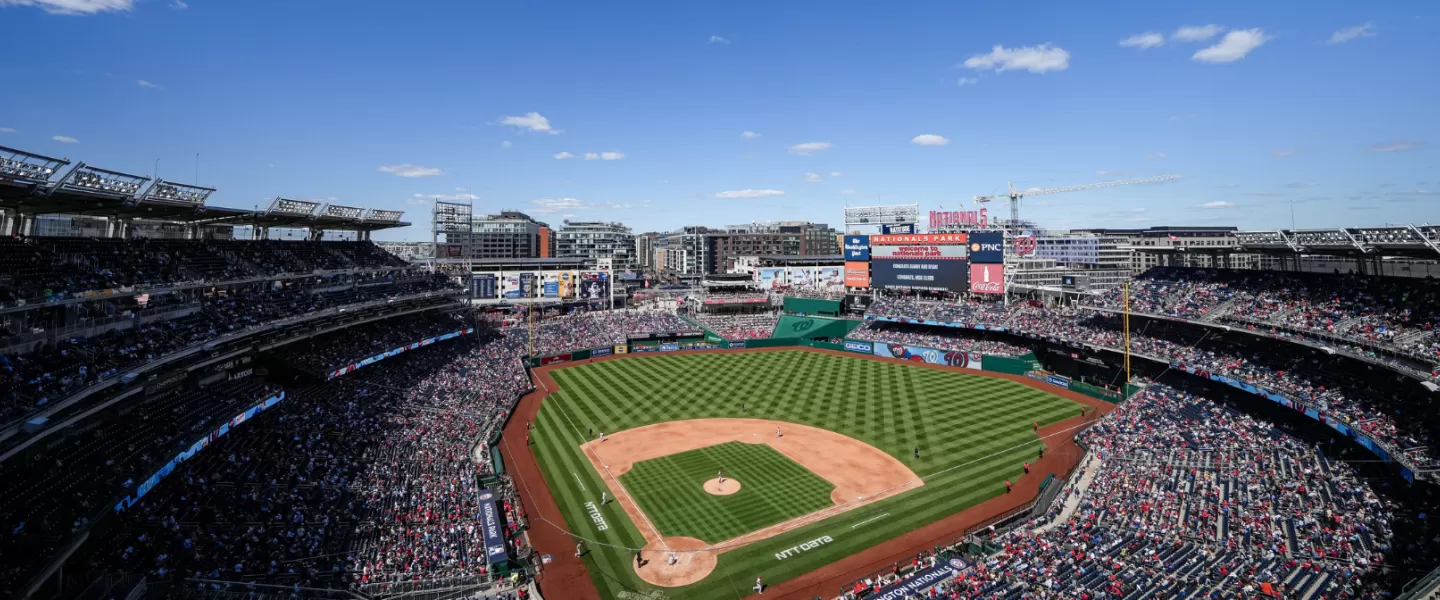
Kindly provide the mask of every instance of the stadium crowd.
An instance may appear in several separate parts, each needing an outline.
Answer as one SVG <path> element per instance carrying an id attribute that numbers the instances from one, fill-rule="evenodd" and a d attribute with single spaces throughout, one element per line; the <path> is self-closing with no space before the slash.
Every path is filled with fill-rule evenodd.
<path id="1" fill-rule="evenodd" d="M 1151 269 L 1130 285 L 1131 311 L 1191 319 L 1202 319 L 1264 326 L 1344 340 L 1397 352 L 1433 364 L 1440 363 L 1440 339 L 1434 326 L 1440 318 L 1440 284 L 1430 279 L 1236 270 L 1164 268 Z M 1120 290 L 1115 290 L 1093 302 L 1097 306 L 1118 309 L 1123 306 Z"/>
<path id="2" fill-rule="evenodd" d="M 959 351 L 1000 356 L 1019 356 L 1029 353 L 1029 349 L 997 340 L 987 340 L 961 336 L 958 331 L 954 332 L 930 326 L 916 326 L 908 324 L 878 321 L 868 321 L 850 332 L 848 338 L 892 344 L 912 345 L 950 351 Z"/>
<path id="3" fill-rule="evenodd" d="M 624 344 L 628 335 L 634 334 L 697 331 L 697 326 L 668 311 L 636 310 L 580 312 L 553 316 L 530 323 L 521 323 L 503 330 L 505 335 L 533 356 L 544 356 L 586 349 Z M 529 352 L 532 328 L 534 332 L 534 352 Z"/>
<path id="4" fill-rule="evenodd" d="M 349 242 L 119 239 L 33 237 L 0 237 L 0 271 L 7 275 L 0 283 L 0 307 L 19 303 L 63 299 L 94 291 L 127 287 L 154 288 L 189 282 L 217 282 L 290 273 L 308 273 L 320 270 L 392 268 L 405 267 L 406 263 L 369 242 Z"/>
<path id="5" fill-rule="evenodd" d="M 454 288 L 447 279 L 428 276 L 408 276 L 397 280 L 388 278 L 320 293 L 299 286 L 276 289 L 267 284 L 251 284 L 222 289 L 194 301 L 194 310 L 176 318 L 142 321 L 143 311 L 130 313 L 130 319 L 99 335 L 42 342 L 26 353 L 0 356 L 0 423 L 7 423 L 81 389 L 168 354 L 233 333 L 333 307 Z"/>
<path id="6" fill-rule="evenodd" d="M 726 315 L 710 313 L 696 313 L 691 317 L 700 325 L 728 340 L 760 339 L 770 337 L 779 319 L 779 315 L 775 313 L 763 313 Z"/>
<path id="7" fill-rule="evenodd" d="M 320 588 L 350 587 L 373 593 L 404 591 L 409 586 L 454 586 L 483 583 L 490 577 L 479 513 L 480 478 L 491 472 L 488 447 L 482 443 L 513 409 L 518 396 L 532 389 L 527 372 L 502 338 L 476 348 L 474 339 L 458 338 L 399 355 L 330 382 L 302 390 L 193 458 L 128 512 L 110 540 L 92 547 L 106 549 L 93 559 L 105 567 L 143 573 L 162 581 L 187 577 Z M 512 489 L 502 485 L 494 489 L 506 514 L 509 551 L 518 552 L 516 535 L 525 523 Z"/>
<path id="8" fill-rule="evenodd" d="M 1080 435 L 1079 441 L 1101 460 L 1085 492 L 1058 499 L 1055 507 L 1036 520 L 984 540 L 999 551 L 978 558 L 952 578 L 921 591 L 918 596 L 934 598 L 1249 598 L 1264 595 L 1308 600 L 1314 598 L 1369 597 L 1373 591 L 1364 577 L 1391 552 L 1394 507 L 1380 500 L 1349 467 L 1268 424 L 1217 403 L 1158 384 L 1152 384 Z M 898 566 L 893 573 L 859 581 L 841 598 L 863 598 L 902 579 Z M 951 551 L 914 560 L 904 575 L 912 574 L 945 558 Z"/>

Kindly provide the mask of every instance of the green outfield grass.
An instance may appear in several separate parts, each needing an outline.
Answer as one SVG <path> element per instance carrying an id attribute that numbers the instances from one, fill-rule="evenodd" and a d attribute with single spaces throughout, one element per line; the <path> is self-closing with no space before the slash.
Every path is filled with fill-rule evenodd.
<path id="1" fill-rule="evenodd" d="M 1003 493 L 1002 480 L 1021 477 L 1021 462 L 1035 458 L 1040 443 L 1030 423 L 1050 424 L 1077 415 L 1080 404 L 1007 380 L 910 366 L 898 361 L 879 361 L 797 350 L 759 353 L 658 354 L 568 367 L 553 372 L 561 390 L 545 399 L 535 423 L 534 449 L 548 484 L 564 514 L 568 530 L 591 541 L 586 559 L 593 580 L 604 598 L 620 598 L 627 591 L 678 599 L 715 600 L 744 597 L 758 574 L 772 585 L 901 535 Z M 899 459 L 925 479 L 925 486 L 720 555 L 716 572 L 701 583 L 681 588 L 658 588 L 641 581 L 631 569 L 632 556 L 624 549 L 643 546 L 643 536 L 617 503 L 598 506 L 605 482 L 578 448 L 590 431 L 610 433 L 667 421 L 724 417 L 771 419 L 819 427 L 861 440 Z M 701 539 L 732 536 L 708 531 L 701 514 L 720 510 L 727 498 L 706 495 L 688 512 L 645 506 L 650 519 L 699 530 Z M 795 553 L 786 550 L 827 537 L 831 540 Z M 715 466 L 695 472 L 703 480 L 714 476 Z M 627 476 L 620 479 L 631 493 L 637 493 Z M 915 446 L 922 450 L 919 461 L 911 457 Z"/>
<path id="2" fill-rule="evenodd" d="M 833 485 L 766 445 L 729 442 L 690 451 L 638 462 L 619 479 L 662 535 L 692 537 L 714 544 L 778 523 L 832 506 L 830 495 Z M 741 490 L 729 496 L 713 496 L 703 489 L 704 482 L 713 479 L 722 468 L 727 477 L 742 482 Z"/>

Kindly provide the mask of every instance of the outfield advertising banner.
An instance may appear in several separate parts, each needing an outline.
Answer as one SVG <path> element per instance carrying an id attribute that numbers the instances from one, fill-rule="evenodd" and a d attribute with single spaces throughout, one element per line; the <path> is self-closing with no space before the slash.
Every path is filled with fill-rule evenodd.
<path id="1" fill-rule="evenodd" d="M 818 287 L 834 290 L 839 290 L 845 286 L 844 273 L 842 267 L 820 267 L 815 270 L 815 282 Z"/>
<path id="2" fill-rule="evenodd" d="M 870 287 L 870 262 L 846 262 L 844 268 L 844 285 L 847 287 L 860 287 L 858 288 Z"/>
<path id="3" fill-rule="evenodd" d="M 614 354 L 620 355 L 621 354 L 628 354 L 628 346 L 624 345 L 618 345 L 614 347 Z"/>
<path id="4" fill-rule="evenodd" d="M 978 353 L 970 353 L 896 344 L 873 343 L 873 354 L 877 356 L 941 365 L 961 367 L 979 370 L 982 369 L 982 355 Z"/>
<path id="5" fill-rule="evenodd" d="M 607 356 L 612 355 L 612 348 L 608 347 L 602 348 L 596 348 L 591 351 L 591 357 Z"/>
<path id="6" fill-rule="evenodd" d="M 568 353 L 544 357 L 540 358 L 540 366 L 548 365 L 568 362 L 572 360 L 572 354 Z"/>
<path id="7" fill-rule="evenodd" d="M 814 286 L 814 276 L 813 269 L 809 267 L 793 267 L 788 269 L 788 280 L 792 286 L 804 288 L 808 288 Z"/>
<path id="8" fill-rule="evenodd" d="M 844 343 L 844 349 L 848 351 L 867 354 L 873 354 L 873 344 L 869 342 L 846 340 Z"/>
<path id="9" fill-rule="evenodd" d="M 969 280 L 971 293 L 1004 294 L 1004 266 L 999 264 L 979 264 L 971 262 Z"/>
<path id="10" fill-rule="evenodd" d="M 870 236 L 866 235 L 848 235 L 844 237 L 844 257 L 846 261 L 868 261 L 870 258 Z"/>
<path id="11" fill-rule="evenodd" d="M 773 289 L 787 285 L 786 272 L 785 268 L 762 268 L 756 270 L 759 286 L 763 290 Z"/>
<path id="12" fill-rule="evenodd" d="M 969 232 L 969 247 L 970 259 L 971 263 L 1004 264 L 1004 233 L 999 231 Z"/>
<path id="13" fill-rule="evenodd" d="M 960 292 L 969 291 L 968 262 L 963 260 L 875 260 L 871 262 L 870 282 L 872 287 L 917 289 L 926 290 Z"/>
<path id="14" fill-rule="evenodd" d="M 743 349 L 746 347 L 746 343 L 743 341 L 728 341 L 728 348 L 733 349 Z"/>

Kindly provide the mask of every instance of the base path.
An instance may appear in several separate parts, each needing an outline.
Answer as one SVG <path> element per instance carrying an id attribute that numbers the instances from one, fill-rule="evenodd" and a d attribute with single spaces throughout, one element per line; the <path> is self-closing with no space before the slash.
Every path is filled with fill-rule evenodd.
<path id="1" fill-rule="evenodd" d="M 773 420 L 737 418 L 717 418 L 665 422 L 608 434 L 604 440 L 581 443 L 583 451 L 650 546 L 660 542 L 663 549 L 672 537 L 661 538 L 617 479 L 639 462 L 730 442 L 737 442 L 767 445 L 836 487 L 831 496 L 834 507 L 757 530 L 707 548 L 723 552 L 766 539 L 921 486 L 924 482 L 901 461 L 859 440 L 823 429 Z M 658 570 L 637 570 L 647 582 L 664 586 L 685 585 L 694 581 L 677 583 L 668 577 L 652 577 Z M 776 436 L 777 427 L 784 435 Z M 714 479 L 705 484 L 708 490 Z"/>
<path id="2" fill-rule="evenodd" d="M 741 486 L 739 481 L 732 479 L 726 479 L 723 482 L 717 479 L 712 479 L 704 482 L 704 488 L 706 492 L 712 495 L 725 496 L 734 494 L 740 490 Z"/>
<path id="3" fill-rule="evenodd" d="M 582 559 L 575 558 L 575 541 L 564 527 L 564 519 L 541 474 L 532 449 L 525 446 L 525 422 L 535 420 L 544 397 L 558 389 L 550 371 L 588 362 L 714 352 L 706 350 L 648 354 L 608 356 L 579 363 L 564 363 L 536 368 L 532 372 L 538 390 L 523 397 L 505 427 L 501 448 L 508 470 L 516 478 L 525 511 L 533 518 L 528 541 L 538 553 L 552 555 L 553 561 L 543 567 L 538 581 L 543 595 L 578 600 L 596 600 L 600 597 Z M 755 598 L 794 597 L 800 598 L 835 597 L 843 587 L 940 543 L 950 544 L 961 533 L 1035 499 L 1041 477 L 1021 477 L 1010 494 L 1002 495 L 919 529 L 887 541 L 810 572 L 768 588 L 766 594 Z M 912 367 L 954 371 L 976 376 L 1006 379 L 1092 407 L 1086 418 L 1076 417 L 1040 429 L 1042 437 L 1066 431 L 1065 435 L 1048 438 L 1046 457 L 1031 464 L 1035 473 L 1069 474 L 1084 453 L 1072 442 L 1078 426 L 1114 409 L 1114 405 L 1025 377 L 946 366 L 910 362 Z M 863 354 L 806 348 L 728 350 L 727 353 L 790 351 L 821 352 L 863 360 L 898 361 Z M 664 555 L 654 555 L 660 559 L 650 564 L 664 564 Z M 715 553 L 688 553 L 695 556 Z"/>

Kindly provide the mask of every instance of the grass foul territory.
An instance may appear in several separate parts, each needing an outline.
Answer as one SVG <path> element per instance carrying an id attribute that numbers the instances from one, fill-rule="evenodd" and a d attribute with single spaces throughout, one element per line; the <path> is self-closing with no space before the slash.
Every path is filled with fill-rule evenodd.
<path id="1" fill-rule="evenodd" d="M 830 493 L 835 487 L 768 446 L 730 442 L 637 463 L 619 479 L 663 535 L 692 537 L 714 544 L 831 506 Z M 722 468 L 726 477 L 744 483 L 742 489 L 733 495 L 716 497 L 703 490 L 703 483 L 716 477 Z"/>
<path id="2" fill-rule="evenodd" d="M 535 424 L 535 453 L 549 487 L 564 514 L 567 530 L 585 542 L 587 568 L 602 597 L 717 600 L 745 597 L 758 574 L 773 585 L 958 512 L 1003 493 L 1003 481 L 1021 476 L 1021 462 L 1033 459 L 1040 444 L 1031 423 L 1051 424 L 1076 415 L 1081 405 L 1008 380 L 806 351 L 780 351 L 763 353 L 659 355 L 572 366 L 552 372 L 560 389 L 544 400 Z M 926 485 L 785 533 L 722 552 L 714 572 L 701 582 L 677 589 L 652 586 L 635 575 L 631 550 L 645 545 L 641 528 L 714 542 L 825 507 L 830 485 L 772 450 L 751 444 L 724 444 L 637 463 L 619 481 L 639 503 L 651 522 L 632 523 L 619 503 L 599 503 L 609 475 L 594 468 L 579 447 L 590 436 L 659 423 L 700 418 L 756 418 L 810 425 L 860 440 L 900 460 L 924 480 Z M 744 453 L 720 458 L 726 470 L 744 485 L 734 496 L 707 496 L 699 486 L 715 475 L 717 457 L 732 452 Z"/>

